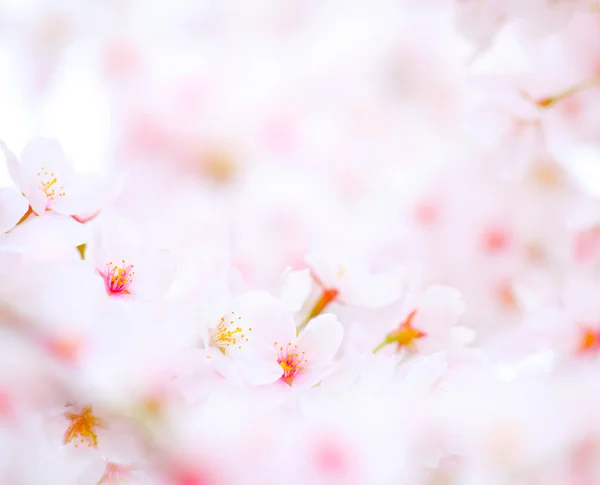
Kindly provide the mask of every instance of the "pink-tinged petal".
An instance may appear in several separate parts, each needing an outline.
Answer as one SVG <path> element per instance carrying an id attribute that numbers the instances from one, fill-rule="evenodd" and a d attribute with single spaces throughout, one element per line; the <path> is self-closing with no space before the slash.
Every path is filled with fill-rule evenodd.
<path id="1" fill-rule="evenodd" d="M 3 152 L 5 156 L 8 171 L 13 181 L 18 188 L 23 192 L 23 182 L 18 160 L 15 154 L 8 148 L 4 142 L 0 141 L 0 148 Z"/>
<path id="2" fill-rule="evenodd" d="M 33 211 L 38 215 L 43 215 L 46 211 L 48 203 L 47 197 L 44 191 L 38 186 L 36 181 L 31 182 L 24 192 L 29 201 L 29 203 Z"/>
<path id="3" fill-rule="evenodd" d="M 305 352 L 311 366 L 330 362 L 336 355 L 343 339 L 344 331 L 342 324 L 338 321 L 336 316 L 332 314 L 324 314 L 315 318 L 309 322 L 305 330 L 300 334 L 297 344 L 300 349 Z"/>
<path id="4" fill-rule="evenodd" d="M 306 256 L 305 259 L 313 274 L 323 286 L 328 287 L 335 287 L 338 279 L 336 276 L 334 265 L 327 259 L 319 254 L 311 253 Z"/>
<path id="5" fill-rule="evenodd" d="M 281 291 L 281 299 L 288 307 L 291 311 L 296 312 L 301 309 L 310 294 L 313 282 L 310 274 L 310 270 L 306 269 L 307 270 L 291 271 L 286 275 Z"/>
<path id="6" fill-rule="evenodd" d="M 277 360 L 277 354 L 273 348 L 266 346 L 252 346 L 235 355 L 234 360 L 239 373 L 243 380 L 249 384 L 254 385 L 264 385 L 272 383 L 280 379 L 283 374 L 283 369 L 279 364 Z"/>
<path id="7" fill-rule="evenodd" d="M 330 363 L 320 363 L 312 366 L 309 361 L 304 369 L 296 374 L 288 384 L 295 388 L 299 387 L 304 388 L 311 387 L 315 385 L 325 377 L 330 374 L 333 369 L 333 365 Z"/>
<path id="8" fill-rule="evenodd" d="M 29 207 L 29 202 L 16 188 L 0 188 L 0 232 L 4 233 L 13 228 L 20 220 L 27 211 Z"/>
<path id="9" fill-rule="evenodd" d="M 74 220 L 80 223 L 84 224 L 91 221 L 97 217 L 100 213 L 100 211 L 99 210 L 91 213 L 85 213 L 77 215 L 72 216 Z"/>

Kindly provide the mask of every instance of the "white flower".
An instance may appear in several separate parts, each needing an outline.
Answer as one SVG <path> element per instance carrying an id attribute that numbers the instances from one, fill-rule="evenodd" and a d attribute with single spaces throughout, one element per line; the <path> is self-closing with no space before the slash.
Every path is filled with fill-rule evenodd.
<path id="1" fill-rule="evenodd" d="M 324 308 L 330 301 L 338 301 L 346 304 L 370 308 L 377 308 L 386 306 L 394 302 L 401 296 L 404 285 L 404 275 L 396 271 L 391 271 L 384 273 L 373 274 L 363 259 L 351 254 L 341 252 L 332 254 L 322 254 L 312 253 L 306 256 L 306 260 L 318 285 L 322 287 L 323 292 L 320 303 Z M 316 316 L 322 309 L 317 312 L 313 312 L 312 316 Z"/>
<path id="2" fill-rule="evenodd" d="M 92 174 L 75 172 L 71 164 L 66 161 L 64 152 L 56 139 L 39 138 L 32 141 L 26 146 L 19 160 L 2 142 L 0 146 L 5 153 L 8 170 L 18 190 L 26 199 L 33 212 L 37 215 L 41 215 L 50 210 L 57 213 L 73 216 L 87 216 L 94 213 L 99 209 L 101 189 L 100 180 Z M 17 193 L 13 191 L 9 193 L 5 191 L 1 201 L 9 204 L 11 218 L 15 225 L 23 215 L 27 212 L 27 208 Z M 2 220 L 3 228 L 8 227 L 9 223 Z"/>

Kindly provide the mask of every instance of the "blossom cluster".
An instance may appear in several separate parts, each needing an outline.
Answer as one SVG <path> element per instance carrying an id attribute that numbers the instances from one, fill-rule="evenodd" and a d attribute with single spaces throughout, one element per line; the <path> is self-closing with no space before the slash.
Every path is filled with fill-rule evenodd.
<path id="1" fill-rule="evenodd" d="M 594 485 L 600 483 L 600 185 L 600 129 L 600 4 L 591 0 L 444 0 L 150 2 L 134 0 L 30 3 L 0 9 L 0 36 L 17 59 L 10 72 L 32 106 L 0 123 L 0 231 L 0 483 L 19 485 L 280 485 Z M 47 103 L 70 78 L 87 79 L 83 72 L 97 79 L 93 94 L 110 105 L 110 142 L 87 125 L 102 115 L 93 109 L 63 125 L 64 106 L 94 101 L 70 92 L 60 103 Z M 21 120 L 51 119 L 50 127 L 32 131 L 27 143 L 6 134 Z M 78 138 L 96 141 L 79 150 Z"/>

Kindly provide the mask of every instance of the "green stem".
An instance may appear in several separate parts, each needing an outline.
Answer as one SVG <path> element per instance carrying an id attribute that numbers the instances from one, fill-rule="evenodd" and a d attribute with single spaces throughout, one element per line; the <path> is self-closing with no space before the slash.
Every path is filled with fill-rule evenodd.
<path id="1" fill-rule="evenodd" d="M 384 347 L 393 342 L 388 338 L 386 337 L 382 342 L 373 349 L 373 354 L 375 354 Z"/>

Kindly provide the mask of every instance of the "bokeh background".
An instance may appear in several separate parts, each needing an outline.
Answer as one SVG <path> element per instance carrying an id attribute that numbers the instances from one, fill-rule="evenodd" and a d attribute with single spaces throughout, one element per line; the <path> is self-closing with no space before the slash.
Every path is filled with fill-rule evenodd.
<path id="1" fill-rule="evenodd" d="M 273 289 L 285 267 L 302 268 L 306 251 L 342 249 L 361 253 L 375 269 L 404 266 L 420 272 L 424 280 L 455 284 L 470 302 L 468 323 L 484 330 L 519 318 L 524 308 L 538 307 L 559 290 L 563 276 L 579 266 L 574 255 L 579 244 L 595 246 L 600 155 L 598 121 L 600 50 L 597 9 L 593 2 L 532 2 L 525 7 L 517 2 L 431 1 L 279 1 L 3 0 L 0 11 L 0 136 L 17 154 L 34 135 L 57 137 L 77 169 L 94 171 L 125 187 L 118 202 L 127 212 L 154 222 L 163 239 L 199 238 L 197 243 L 228 247 L 239 282 L 247 287 Z M 538 103 L 582 83 L 583 87 L 555 103 Z M 149 195 L 162 202 L 151 208 L 141 202 Z M 172 233 L 184 217 L 187 234 Z M 3 166 L 2 185 L 11 184 Z"/>

